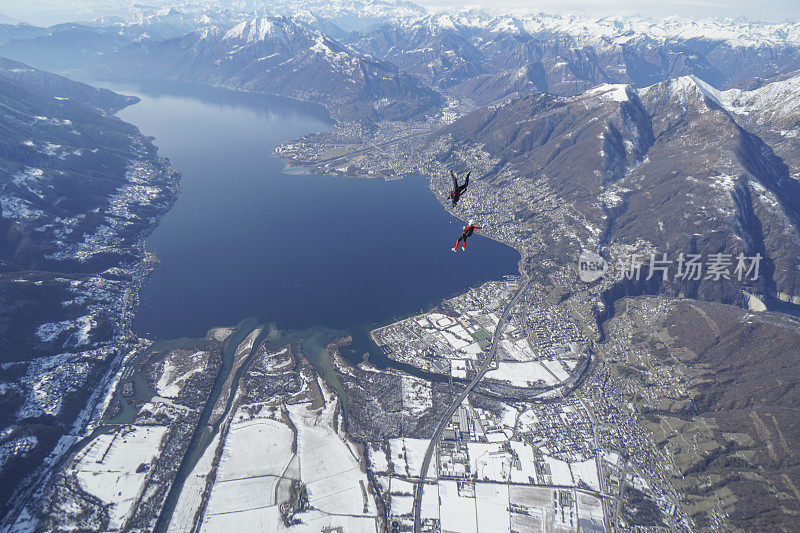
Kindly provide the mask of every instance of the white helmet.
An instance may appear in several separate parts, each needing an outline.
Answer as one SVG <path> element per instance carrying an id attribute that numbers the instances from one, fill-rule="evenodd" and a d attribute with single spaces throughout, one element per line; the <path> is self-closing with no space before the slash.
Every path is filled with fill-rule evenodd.
<path id="1" fill-rule="evenodd" d="M 472 219 L 470 219 L 468 223 L 469 227 L 470 226 L 474 225 L 474 220 Z"/>

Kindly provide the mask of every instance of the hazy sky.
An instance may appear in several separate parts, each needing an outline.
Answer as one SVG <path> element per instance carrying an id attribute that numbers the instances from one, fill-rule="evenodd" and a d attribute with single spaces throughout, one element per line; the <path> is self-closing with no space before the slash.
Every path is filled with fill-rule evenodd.
<path id="1" fill-rule="evenodd" d="M 573 12 L 601 16 L 616 14 L 639 14 L 656 17 L 675 15 L 699 17 L 735 17 L 744 16 L 748 19 L 775 22 L 788 20 L 795 21 L 800 20 L 800 0 L 577 0 L 495 0 L 481 4 L 501 9 L 530 9 L 549 12 Z M 431 7 L 461 7 L 471 3 L 457 0 L 422 0 L 415 3 Z M 475 2 L 476 6 L 482 2 Z"/>
<path id="2" fill-rule="evenodd" d="M 493 11 L 530 9 L 551 12 L 574 12 L 596 16 L 619 14 L 639 14 L 656 17 L 675 15 L 702 17 L 733 17 L 744 16 L 752 20 L 775 22 L 790 20 L 796 22 L 800 21 L 800 0 L 558 0 L 486 0 L 475 2 L 467 0 L 415 0 L 417 4 L 432 7 L 462 8 L 471 5 L 488 8 Z M 138 3 L 149 5 L 159 5 L 170 4 L 167 0 L 0 0 L 0 23 L 23 21 L 36 24 L 52 24 L 69 20 L 84 20 L 93 18 L 99 14 L 111 14 L 117 6 Z M 271 3 L 267 0 L 263 4 Z"/>

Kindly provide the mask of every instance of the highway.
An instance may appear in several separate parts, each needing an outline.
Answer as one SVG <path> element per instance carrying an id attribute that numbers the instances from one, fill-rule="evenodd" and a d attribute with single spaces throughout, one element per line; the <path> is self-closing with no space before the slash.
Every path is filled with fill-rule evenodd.
<path id="1" fill-rule="evenodd" d="M 421 529 L 421 503 L 425 477 L 429 468 L 431 459 L 440 439 L 444 429 L 455 412 L 473 388 L 484 376 L 488 369 L 491 362 L 496 356 L 500 338 L 513 308 L 530 283 L 532 279 L 525 277 L 525 281 L 519 287 L 517 291 L 506 305 L 492 337 L 492 342 L 489 352 L 483 361 L 475 377 L 459 395 L 437 424 L 435 433 L 432 437 L 423 460 L 420 472 L 420 481 L 416 483 L 413 508 L 414 512 L 414 532 L 419 533 Z"/>

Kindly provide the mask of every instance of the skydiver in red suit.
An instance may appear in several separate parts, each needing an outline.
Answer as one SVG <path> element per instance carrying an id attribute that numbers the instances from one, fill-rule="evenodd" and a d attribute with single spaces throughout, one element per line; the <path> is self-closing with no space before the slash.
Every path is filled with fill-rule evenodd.
<path id="1" fill-rule="evenodd" d="M 466 242 L 468 238 L 472 235 L 475 229 L 482 229 L 482 227 L 474 225 L 474 221 L 470 220 L 467 226 L 464 227 L 461 235 L 458 239 L 455 246 L 451 251 L 456 252 L 460 244 L 462 244 L 462 250 L 465 251 L 466 249 Z"/>

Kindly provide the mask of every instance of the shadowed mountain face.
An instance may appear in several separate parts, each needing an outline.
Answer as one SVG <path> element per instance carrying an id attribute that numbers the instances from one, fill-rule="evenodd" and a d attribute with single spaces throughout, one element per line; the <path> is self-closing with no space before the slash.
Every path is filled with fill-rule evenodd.
<path id="1" fill-rule="evenodd" d="M 0 59 L 0 121 L 3 133 L 0 142 L 0 347 L 2 370 L 0 399 L 4 450 L 25 441 L 25 454 L 6 453 L 0 477 L 0 501 L 7 505 L 12 491 L 20 486 L 71 427 L 115 358 L 136 340 L 127 337 L 126 326 L 138 286 L 143 254 L 141 240 L 173 201 L 178 176 L 156 154 L 154 146 L 134 127 L 111 114 L 137 100 L 85 85 L 5 59 Z"/>
<path id="2" fill-rule="evenodd" d="M 513 221 L 557 245 L 545 247 L 543 253 L 568 261 L 578 244 L 607 248 L 613 256 L 623 245 L 634 246 L 644 242 L 675 257 L 678 253 L 764 254 L 764 280 L 753 287 L 754 291 L 800 298 L 800 280 L 795 263 L 800 254 L 800 187 L 787 164 L 765 140 L 739 123 L 758 125 L 760 118 L 772 112 L 773 107 L 753 105 L 744 122 L 734 102 L 757 98 L 737 90 L 720 93 L 696 78 L 683 77 L 638 90 L 619 85 L 605 85 L 573 97 L 531 96 L 515 100 L 501 107 L 476 111 L 437 134 L 431 142 L 446 160 L 458 160 L 465 146 L 477 145 L 494 157 L 494 173 L 483 179 L 489 194 L 501 194 L 501 189 L 513 186 L 517 200 L 507 197 L 519 214 Z M 738 289 L 723 283 L 702 282 L 664 288 L 670 292 L 726 301 L 738 301 Z M 571 220 L 549 215 L 552 210 L 569 212 Z M 792 143 L 785 139 L 781 150 L 787 154 Z M 798 91 L 785 98 L 800 98 Z"/>
<path id="3" fill-rule="evenodd" d="M 66 251 L 70 245 L 78 247 L 85 234 L 96 230 L 104 224 L 104 211 L 109 208 L 108 198 L 127 181 L 126 166 L 139 148 L 134 142 L 137 130 L 109 115 L 117 110 L 132 103 L 135 99 L 84 85 L 7 60 L 0 60 L 0 81 L 3 85 L 4 121 L 5 128 L 2 147 L 4 170 L 13 177 L 2 184 L 4 217 L 0 223 L 4 237 L 2 246 L 3 258 L 11 268 L 52 270 L 100 271 L 125 261 L 114 249 L 91 257 L 79 257 Z M 107 145 L 114 150 L 98 151 L 99 145 Z M 81 214 L 80 220 L 72 218 Z"/>

